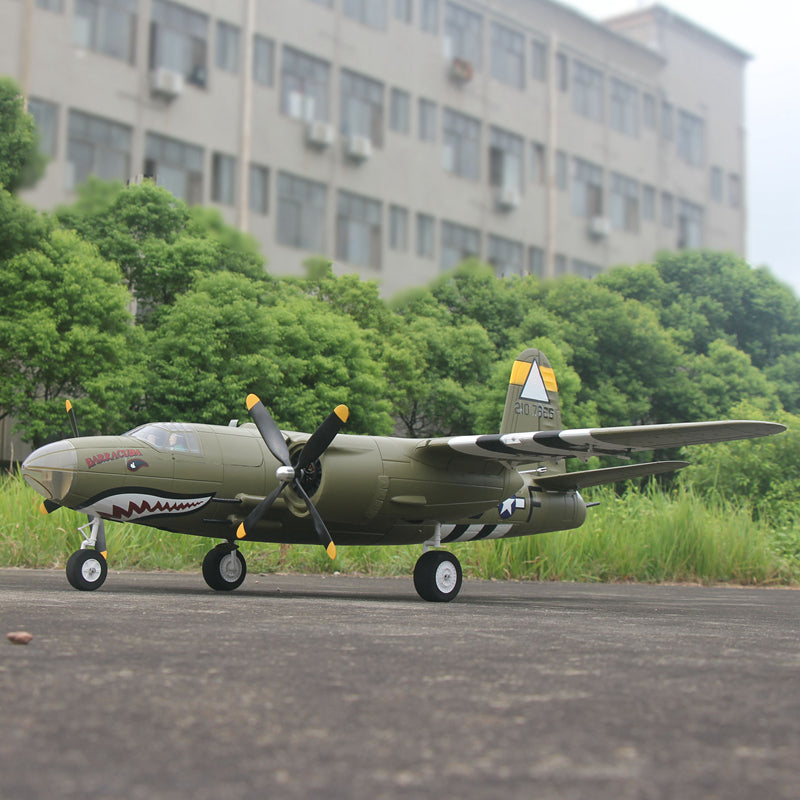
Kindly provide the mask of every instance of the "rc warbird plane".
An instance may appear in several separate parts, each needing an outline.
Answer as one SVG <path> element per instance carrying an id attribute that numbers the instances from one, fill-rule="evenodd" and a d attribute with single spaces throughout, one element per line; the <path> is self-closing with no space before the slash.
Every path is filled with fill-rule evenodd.
<path id="1" fill-rule="evenodd" d="M 85 540 L 67 563 L 67 580 L 80 591 L 100 588 L 107 575 L 105 520 L 128 521 L 177 533 L 223 539 L 205 557 L 201 572 L 213 590 L 235 590 L 245 579 L 246 562 L 238 547 L 239 542 L 321 543 L 333 559 L 337 545 L 425 545 L 414 570 L 414 586 L 425 601 L 450 601 L 458 594 L 463 577 L 457 557 L 440 547 L 449 543 L 522 536 L 580 527 L 587 515 L 581 488 L 673 471 L 687 465 L 682 461 L 653 462 L 566 473 L 564 460 L 571 457 L 612 456 L 624 458 L 637 451 L 766 436 L 785 430 L 781 424 L 756 421 L 727 421 L 561 430 L 557 380 L 543 352 L 531 348 L 518 355 L 513 366 L 499 434 L 419 439 L 346 435 L 338 433 L 348 417 L 347 407 L 339 405 L 312 435 L 280 430 L 259 398 L 249 394 L 246 405 L 254 423 L 223 425 L 159 423 L 143 425 L 122 436 L 79 437 L 72 408 L 67 404 L 75 437 L 40 447 L 23 462 L 22 472 L 28 483 L 44 497 L 47 512 L 63 506 L 87 513 L 90 521 L 81 528 Z"/>

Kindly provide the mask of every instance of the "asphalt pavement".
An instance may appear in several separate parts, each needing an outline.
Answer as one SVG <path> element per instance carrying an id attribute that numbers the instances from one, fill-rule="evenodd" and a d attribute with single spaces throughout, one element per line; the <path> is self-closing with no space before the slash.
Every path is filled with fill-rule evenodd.
<path id="1" fill-rule="evenodd" d="M 101 590 L 85 594 L 69 588 L 62 571 L 0 569 L 0 799 L 95 798 L 226 800 L 255 798 L 484 798 L 589 799 L 800 798 L 800 591 L 779 589 L 465 581 L 459 599 L 447 605 L 418 600 L 410 579 L 250 575 L 242 588 L 230 594 L 210 591 L 199 574 L 111 572 Z M 21 629 L 34 635 L 28 645 L 11 645 L 4 634 Z"/>

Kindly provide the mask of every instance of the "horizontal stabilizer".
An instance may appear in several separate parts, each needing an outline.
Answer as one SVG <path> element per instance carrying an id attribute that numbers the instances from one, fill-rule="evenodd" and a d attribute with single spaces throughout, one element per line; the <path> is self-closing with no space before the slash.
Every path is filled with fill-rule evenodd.
<path id="1" fill-rule="evenodd" d="M 687 466 L 689 462 L 681 461 L 662 461 L 612 467 L 546 476 L 534 479 L 536 484 L 545 490 L 562 491 L 580 490 L 587 487 L 596 486 L 676 471 Z"/>

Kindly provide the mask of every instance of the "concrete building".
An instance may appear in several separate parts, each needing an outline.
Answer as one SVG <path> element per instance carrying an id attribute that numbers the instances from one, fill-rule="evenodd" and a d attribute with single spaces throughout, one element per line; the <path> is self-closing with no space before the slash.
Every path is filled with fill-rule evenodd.
<path id="1" fill-rule="evenodd" d="M 744 79 L 748 54 L 659 5 L 598 24 L 564 5 L 548 0 L 71 0 L 1 0 L 0 5 L 0 72 L 17 78 L 41 129 L 43 147 L 52 160 L 42 181 L 24 197 L 43 210 L 73 199 L 75 187 L 90 174 L 121 180 L 149 174 L 186 201 L 218 206 L 227 220 L 256 236 L 275 274 L 301 273 L 304 258 L 321 253 L 335 260 L 338 270 L 377 280 L 386 294 L 427 282 L 469 254 L 493 263 L 499 276 L 532 272 L 547 278 L 573 272 L 589 277 L 616 264 L 647 261 L 660 249 L 705 247 L 746 254 Z"/>

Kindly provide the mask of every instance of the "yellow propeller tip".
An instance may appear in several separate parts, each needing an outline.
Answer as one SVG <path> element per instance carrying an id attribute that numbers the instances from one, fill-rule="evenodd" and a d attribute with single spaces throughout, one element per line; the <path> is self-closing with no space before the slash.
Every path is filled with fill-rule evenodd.
<path id="1" fill-rule="evenodd" d="M 239 539 L 245 538 L 246 534 L 246 531 L 242 522 L 237 529 L 236 533 L 236 537 Z"/>
<path id="2" fill-rule="evenodd" d="M 39 506 L 39 510 L 42 514 L 46 515 L 49 513 L 43 501 Z"/>
<path id="3" fill-rule="evenodd" d="M 344 423 L 348 422 L 349 414 L 349 409 L 345 404 L 341 404 L 335 408 L 334 412 L 339 419 Z"/>
<path id="4" fill-rule="evenodd" d="M 246 401 L 246 406 L 249 412 L 253 406 L 260 402 L 260 398 L 256 395 L 251 393 L 247 396 Z"/>
<path id="5" fill-rule="evenodd" d="M 100 551 L 100 552 L 104 559 L 108 560 L 108 552 L 107 550 L 105 551 Z"/>
<path id="6" fill-rule="evenodd" d="M 68 398 L 65 403 L 66 411 L 69 412 L 72 410 L 72 406 L 71 402 Z"/>
<path id="7" fill-rule="evenodd" d="M 326 551 L 328 555 L 332 560 L 336 558 L 336 549 L 335 545 L 332 541 L 326 548 Z"/>

